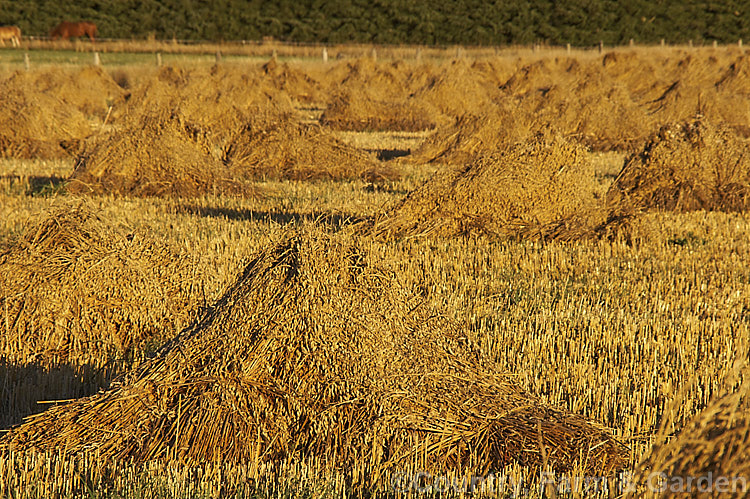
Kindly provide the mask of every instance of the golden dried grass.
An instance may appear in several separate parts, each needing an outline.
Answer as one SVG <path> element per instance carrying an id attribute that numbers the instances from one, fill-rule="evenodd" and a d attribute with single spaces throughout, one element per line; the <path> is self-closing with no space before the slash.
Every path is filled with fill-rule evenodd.
<path id="1" fill-rule="evenodd" d="M 329 97 L 326 108 L 321 118 L 321 124 L 336 130 L 359 131 L 417 131 L 433 128 L 441 117 L 434 106 L 410 98 L 411 92 L 424 85 L 424 81 L 430 73 L 431 68 L 424 66 L 417 68 L 400 61 L 392 63 L 377 63 L 368 57 L 351 62 L 338 64 L 323 77 Z"/>
<path id="2" fill-rule="evenodd" d="M 739 264 L 746 249 L 743 237 L 744 218 L 740 215 L 651 213 L 639 221 L 633 246 L 601 241 L 598 246 L 576 245 L 491 245 L 487 248 L 474 241 L 448 241 L 439 245 L 408 242 L 404 252 L 386 252 L 386 257 L 398 262 L 429 290 L 447 289 L 452 313 L 471 315 L 481 337 L 495 350 L 513 352 L 519 337 L 525 338 L 527 355 L 506 362 L 518 369 L 523 385 L 537 387 L 545 396 L 614 425 L 628 438 L 634 437 L 634 448 L 643 447 L 652 437 L 652 430 L 664 414 L 664 401 L 670 399 L 673 385 L 682 381 L 685 369 L 696 371 L 701 383 L 677 410 L 683 419 L 701 408 L 724 368 L 725 351 L 737 348 L 736 341 L 747 336 L 745 281 Z M 644 102 L 655 100 L 673 80 L 674 74 L 655 82 L 643 81 Z M 494 262 L 491 268 L 481 267 L 482 272 L 499 272 L 492 278 L 475 281 L 477 258 Z M 686 270 L 674 256 L 690 254 L 696 265 Z M 433 273 L 419 276 L 416 260 Z M 580 286 L 575 292 L 566 287 L 571 280 Z M 652 342 L 639 342 L 643 335 L 657 338 Z M 357 194 L 346 189 L 347 204 Z M 734 258 L 715 259 L 717 254 L 733 254 Z M 246 213 L 244 207 L 220 212 Z M 30 462 L 21 455 L 20 470 Z M 96 457 L 92 455 L 86 469 L 91 470 Z M 663 75 L 674 70 L 673 66 L 663 67 Z M 328 187 L 315 185 L 317 194 Z M 543 334 L 526 334 L 538 328 Z M 509 272 L 515 277 L 509 280 L 503 272 Z M 635 76 L 631 88 L 638 88 Z M 575 360 L 558 362 L 562 357 Z M 623 397 L 623 392 L 637 397 Z"/>
<path id="3" fill-rule="evenodd" d="M 87 117 L 94 117 L 103 121 L 110 115 L 109 120 L 119 115 L 124 105 L 126 92 L 100 66 L 87 66 L 80 69 L 70 70 L 56 68 L 47 70 L 16 73 L 8 82 L 20 87 L 29 88 L 60 100 L 72 107 L 77 109 Z"/>
<path id="4" fill-rule="evenodd" d="M 557 85 L 564 83 L 563 79 L 571 80 L 582 64 L 579 60 L 569 57 L 556 57 L 554 58 L 544 58 L 527 64 L 518 69 L 501 87 L 503 91 L 511 95 L 522 98 L 530 97 L 537 93 L 545 91 Z"/>
<path id="5" fill-rule="evenodd" d="M 638 50 L 619 50 L 606 53 L 601 59 L 602 73 L 608 78 L 626 87 L 632 99 L 639 103 L 645 102 L 655 99 L 661 93 L 660 84 L 665 77 L 665 70 L 669 60 L 668 56 L 654 51 L 648 54 Z"/>
<path id="6" fill-rule="evenodd" d="M 167 66 L 135 88 L 128 103 L 127 113 L 131 119 L 137 120 L 140 115 L 160 115 L 178 118 L 195 136 L 200 136 L 215 153 L 224 148 L 231 137 L 242 128 L 246 121 L 259 113 L 293 113 L 294 109 L 289 95 L 276 88 L 260 69 L 254 71 L 216 65 L 208 69 L 195 69 L 191 70 Z"/>
<path id="7" fill-rule="evenodd" d="M 697 115 L 703 116 L 715 123 L 722 123 L 747 137 L 750 133 L 750 127 L 747 123 L 750 119 L 750 92 L 741 93 L 730 91 L 720 91 L 713 85 L 704 86 L 696 84 L 685 78 L 674 82 L 656 99 L 646 104 L 647 109 L 654 121 L 663 124 L 688 120 Z"/>
<path id="8" fill-rule="evenodd" d="M 525 118 L 517 115 L 509 104 L 502 106 L 491 106 L 481 115 L 464 115 L 457 119 L 453 125 L 440 127 L 436 133 L 427 138 L 407 159 L 417 163 L 436 163 L 461 164 L 469 162 L 483 154 L 505 148 L 526 138 L 531 135 L 531 126 Z"/>
<path id="9" fill-rule="evenodd" d="M 194 197 L 209 194 L 224 194 L 253 196 L 258 194 L 258 188 L 236 177 L 212 152 L 204 137 L 175 116 L 143 114 L 130 118 L 127 122 L 107 133 L 95 136 L 84 145 L 73 172 L 67 181 L 67 191 L 79 194 L 111 194 L 123 196 L 155 196 Z"/>
<path id="10" fill-rule="evenodd" d="M 565 135 L 581 143 L 594 151 L 630 151 L 642 145 L 654 127 L 648 114 L 632 100 L 627 90 L 615 81 L 602 81 L 600 77 L 589 78 L 584 76 L 569 88 L 555 87 L 544 93 L 535 118 L 544 123 L 552 123 Z"/>
<path id="11" fill-rule="evenodd" d="M 76 192 L 113 192 L 121 194 L 193 196 L 209 193 L 254 194 L 246 179 L 336 179 L 365 178 L 369 180 L 392 178 L 396 175 L 393 169 L 381 164 L 367 154 L 343 144 L 317 126 L 302 126 L 288 95 L 273 85 L 284 77 L 276 74 L 275 63 L 270 63 L 253 73 L 215 65 L 209 71 L 165 68 L 133 92 L 125 125 L 102 138 L 88 144 L 69 186 Z"/>
<path id="12" fill-rule="evenodd" d="M 460 59 L 445 63 L 434 70 L 423 84 L 412 92 L 413 100 L 421 105 L 433 107 L 443 115 L 442 121 L 437 124 L 448 124 L 465 114 L 481 114 L 501 96 L 499 89 L 500 82 L 492 80 L 466 60 Z M 425 76 L 417 75 L 419 81 L 423 80 Z M 412 83 L 411 87 L 417 86 Z"/>
<path id="13" fill-rule="evenodd" d="M 67 150 L 75 151 L 79 141 L 91 134 L 91 127 L 82 113 L 54 96 L 48 95 L 32 88 L 20 72 L 0 84 L 0 157 L 27 158 L 41 158 L 48 159 L 68 156 Z"/>
<path id="14" fill-rule="evenodd" d="M 284 94 L 287 95 L 295 102 L 302 105 L 319 103 L 323 99 L 319 83 L 303 71 L 286 63 L 278 63 L 275 59 L 271 59 L 261 67 L 263 73 L 272 86 Z"/>
<path id="15" fill-rule="evenodd" d="M 705 210 L 732 211 L 746 211 L 750 205 L 750 145 L 724 125 L 714 125 L 705 119 L 696 119 L 688 122 L 665 125 L 649 141 L 641 151 L 630 156 L 607 194 L 607 200 L 611 210 L 620 213 L 631 213 L 651 209 L 680 211 Z"/>
<path id="16" fill-rule="evenodd" d="M 415 67 L 400 61 L 389 63 L 379 63 L 370 58 L 359 58 L 353 61 L 337 63 L 320 77 L 322 85 L 327 95 L 334 97 L 343 87 L 355 93 L 366 92 L 375 100 L 384 100 L 388 99 L 399 100 L 405 99 L 416 87 L 421 86 L 425 78 L 425 73 L 429 74 L 432 68 L 428 66 Z"/>
<path id="17" fill-rule="evenodd" d="M 457 325 L 423 303 L 423 298 L 399 284 L 392 271 L 378 266 L 350 235 L 329 236 L 312 225 L 287 235 L 276 245 L 256 255 L 221 299 L 200 319 L 108 391 L 53 408 L 15 428 L 0 440 L 0 448 L 13 451 L 44 450 L 141 462 L 158 459 L 191 463 L 208 461 L 261 463 L 268 461 L 315 458 L 327 467 L 348 470 L 353 485 L 368 488 L 393 467 L 419 466 L 423 469 L 458 469 L 495 470 L 514 460 L 529 466 L 549 465 L 558 470 L 580 469 L 605 475 L 625 466 L 629 451 L 601 428 L 582 417 L 544 404 L 518 387 L 511 377 L 499 373 Z"/>
<path id="18" fill-rule="evenodd" d="M 20 365 L 36 362 L 43 364 L 70 363 L 79 365 L 104 366 L 111 359 L 122 356 L 147 338 L 163 339 L 176 333 L 195 308 L 199 291 L 191 281 L 194 277 L 185 258 L 144 230 L 132 230 L 101 217 L 86 202 L 73 200 L 56 204 L 29 223 L 20 237 L 0 254 L 0 315 L 5 328 L 0 338 L 0 351 L 7 362 Z"/>
<path id="19" fill-rule="evenodd" d="M 607 76 L 599 62 L 582 62 L 572 59 L 563 58 L 552 61 L 542 60 L 522 68 L 503 86 L 504 90 L 517 99 L 522 110 L 519 114 L 527 116 L 529 120 L 544 124 L 552 124 L 564 135 L 574 139 L 595 151 L 630 150 L 643 143 L 653 127 L 645 110 L 634 101 L 624 84 Z"/>
<path id="20" fill-rule="evenodd" d="M 229 141 L 223 153 L 223 161 L 234 174 L 243 178 L 266 179 L 315 180 L 325 179 L 338 180 L 362 178 L 371 182 L 397 178 L 399 173 L 391 166 L 380 162 L 370 154 L 344 143 L 318 125 L 303 125 L 294 114 L 274 113 L 258 114 L 247 121 Z"/>
<path id="21" fill-rule="evenodd" d="M 734 389 L 727 390 L 712 399 L 706 407 L 692 418 L 673 438 L 656 445 L 638 466 L 636 472 L 642 489 L 648 487 L 662 493 L 657 495 L 673 497 L 722 497 L 728 495 L 735 497 L 745 496 L 750 490 L 750 379 L 746 368 L 743 381 Z M 663 487 L 662 492 L 657 489 Z"/>
<path id="22" fill-rule="evenodd" d="M 431 179 L 375 218 L 372 227 L 374 233 L 387 239 L 422 236 L 448 237 L 462 235 L 480 235 L 503 238 L 560 239 L 573 239 L 590 234 L 593 227 L 602 221 L 603 209 L 594 197 L 594 175 L 592 166 L 584 149 L 569 142 L 553 132 L 540 132 L 525 141 L 483 156 L 464 166 L 439 170 Z"/>
<path id="23" fill-rule="evenodd" d="M 750 108 L 747 72 L 747 56 L 743 55 L 738 57 L 731 52 L 705 55 L 697 54 L 686 54 L 679 58 L 672 58 L 664 61 L 664 68 L 659 79 L 652 83 L 652 90 L 649 97 L 640 102 L 657 124 L 663 124 L 689 120 L 700 114 L 715 123 L 722 123 L 732 128 L 745 137 L 750 136 Z"/>
<path id="24" fill-rule="evenodd" d="M 425 105 L 408 99 L 397 100 L 392 98 L 385 100 L 380 100 L 376 97 L 371 96 L 369 92 L 354 90 L 348 88 L 339 92 L 329 103 L 319 120 L 322 125 L 335 130 L 350 131 L 398 131 L 415 132 L 435 128 L 438 120 L 434 108 Z"/>
<path id="25" fill-rule="evenodd" d="M 505 57 L 490 57 L 473 60 L 471 67 L 477 73 L 484 82 L 491 86 L 498 86 L 506 82 L 518 70 L 519 58 L 513 59 Z"/>
<path id="26" fill-rule="evenodd" d="M 718 90 L 746 95 L 750 92 L 750 56 L 744 55 L 735 59 L 725 70 L 718 79 L 715 84 Z"/>

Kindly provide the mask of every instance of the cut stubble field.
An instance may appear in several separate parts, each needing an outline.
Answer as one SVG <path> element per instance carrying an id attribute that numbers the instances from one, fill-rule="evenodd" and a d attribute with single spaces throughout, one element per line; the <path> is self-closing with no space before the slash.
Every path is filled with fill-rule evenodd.
<path id="1" fill-rule="evenodd" d="M 140 297 L 142 304 L 160 309 L 148 336 L 126 336 L 149 321 L 148 309 L 117 332 L 127 339 L 97 346 L 98 361 L 86 343 L 65 346 L 69 355 L 27 347 L 14 331 L 22 312 L 3 314 L 0 362 L 2 432 L 28 416 L 102 390 L 119 374 L 115 386 L 137 386 L 161 354 L 162 346 L 222 308 L 255 261 L 292 233 L 356 248 L 350 267 L 367 268 L 351 282 L 388 279 L 421 300 L 411 311 L 417 318 L 439 316 L 466 337 L 441 350 L 431 343 L 409 345 L 406 351 L 426 359 L 456 353 L 458 363 L 476 362 L 506 376 L 541 407 L 553 407 L 595 422 L 630 449 L 626 464 L 617 469 L 644 473 L 642 462 L 666 442 L 672 442 L 718 396 L 735 392 L 748 384 L 745 366 L 750 345 L 750 226 L 745 211 L 675 211 L 641 206 L 603 216 L 601 225 L 581 228 L 583 236 L 556 238 L 557 232 L 513 232 L 507 237 L 473 228 L 456 237 L 404 232 L 391 237 L 377 237 L 378 222 L 443 171 L 458 176 L 463 167 L 509 158 L 510 154 L 478 156 L 491 140 L 509 140 L 505 128 L 494 139 L 477 134 L 469 146 L 452 145 L 464 158 L 451 165 L 408 160 L 441 131 L 323 130 L 314 139 L 321 149 L 331 138 L 348 159 L 362 153 L 392 173 L 376 179 L 356 172 L 343 179 L 290 180 L 277 173 L 252 177 L 252 195 L 218 192 L 216 186 L 192 196 L 129 196 L 121 190 L 88 195 L 65 188 L 107 133 L 99 117 L 97 136 L 80 146 L 76 158 L 0 158 L 0 265 L 9 265 L 18 247 L 37 259 L 45 255 L 27 230 L 52 213 L 64 226 L 62 212 L 93 213 L 107 229 L 133 244 L 145 235 L 166 246 L 180 265 L 173 272 L 174 295 Z M 52 447 L 35 454 L 0 445 L 0 496 L 27 497 L 84 493 L 98 497 L 294 497 L 358 495 L 364 491 L 385 496 L 414 493 L 435 477 L 504 476 L 536 498 L 563 492 L 564 477 L 587 476 L 586 458 L 544 483 L 553 468 L 539 425 L 540 462 L 509 462 L 502 468 L 488 468 L 471 440 L 467 451 L 475 461 L 441 461 L 435 472 L 419 467 L 433 461 L 410 458 L 387 471 L 401 478 L 377 482 L 374 491 L 356 480 L 371 474 L 378 454 L 344 462 L 360 471 L 326 461 L 332 452 L 302 457 L 256 458 L 233 463 L 210 460 L 201 464 L 177 448 L 151 462 L 99 460 L 97 452 L 68 454 Z M 564 132 L 566 139 L 581 139 L 570 154 L 589 163 L 593 177 L 584 186 L 594 203 L 603 202 L 619 180 L 623 166 L 646 142 L 625 145 L 578 122 Z M 199 128 L 186 106 L 171 109 L 210 154 L 223 153 L 231 140 Z M 327 98 L 287 89 L 301 122 L 317 120 Z M 538 93 L 517 101 L 519 122 L 530 116 L 552 123 Z M 528 76 L 541 66 L 493 60 L 496 74 Z M 456 122 L 448 105 L 435 114 L 436 127 L 448 130 Z M 156 69 L 133 69 L 130 105 L 136 97 L 135 82 L 148 80 Z M 262 120 L 251 120 L 244 131 L 260 130 L 263 138 L 275 130 Z M 136 281 L 127 282 L 133 289 L 115 297 L 127 307 L 140 290 Z M 127 251 L 115 245 L 104 250 L 114 261 L 127 260 Z M 348 84 L 367 73 L 370 61 L 348 72 Z M 305 63 L 312 80 L 322 81 L 328 70 Z M 491 489 L 485 479 L 486 496 L 514 495 L 514 489 Z M 152 246 L 145 246 L 143 259 L 127 264 L 148 267 Z M 132 108 L 110 128 L 129 127 Z M 181 310 L 164 311 L 158 302 L 184 303 Z M 607 494 L 607 490 L 576 490 L 572 496 Z M 7 310 L 15 300 L 5 288 L 0 297 Z M 421 89 L 437 93 L 440 74 Z M 340 293 L 323 282 L 319 296 Z M 632 88 L 633 95 L 657 94 L 657 90 Z M 115 170 L 111 182 L 131 172 Z M 127 67 L 116 69 L 121 79 L 129 75 Z M 269 319 L 269 324 L 284 323 L 283 315 Z M 396 313 L 388 309 L 381 312 L 392 321 Z M 476 202 L 471 196 L 449 202 Z M 303 318 L 301 328 L 317 329 Z M 378 296 L 380 283 L 367 292 Z M 87 266 L 85 252 L 76 257 Z M 309 270 L 300 262 L 300 276 Z M 443 416 L 439 406 L 429 412 Z M 652 460 L 650 471 L 661 471 Z M 703 446 L 711 453 L 711 439 Z"/>

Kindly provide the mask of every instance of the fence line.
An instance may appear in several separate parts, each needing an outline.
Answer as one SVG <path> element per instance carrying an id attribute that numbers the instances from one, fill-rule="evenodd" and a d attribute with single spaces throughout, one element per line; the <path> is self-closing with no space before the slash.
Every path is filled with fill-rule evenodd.
<path id="1" fill-rule="evenodd" d="M 607 51 L 636 48 L 635 42 L 620 46 L 605 46 L 602 41 L 592 46 L 581 47 L 541 45 L 521 46 L 411 45 L 310 43 L 306 42 L 288 42 L 273 40 L 255 40 L 215 42 L 196 40 L 166 40 L 98 38 L 95 43 L 88 40 L 53 41 L 48 37 L 30 37 L 23 38 L 22 47 L 25 51 L 24 64 L 29 68 L 29 50 L 57 50 L 74 48 L 78 52 L 93 52 L 94 64 L 100 64 L 99 54 L 114 53 L 130 53 L 153 54 L 157 65 L 162 65 L 162 55 L 194 55 L 213 56 L 216 62 L 222 61 L 222 56 L 235 56 L 265 58 L 299 58 L 326 62 L 330 59 L 371 58 L 375 60 L 409 60 L 418 61 L 470 58 L 513 57 L 556 53 L 569 55 L 574 51 L 595 56 Z M 663 41 L 651 47 L 694 49 L 719 47 L 715 41 L 710 44 L 669 45 Z M 734 46 L 743 50 L 742 39 Z"/>

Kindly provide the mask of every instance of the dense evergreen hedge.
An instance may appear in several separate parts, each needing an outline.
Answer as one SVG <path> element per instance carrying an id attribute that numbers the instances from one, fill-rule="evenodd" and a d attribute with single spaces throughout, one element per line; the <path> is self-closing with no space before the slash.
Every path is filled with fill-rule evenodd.
<path id="1" fill-rule="evenodd" d="M 550 0 L 508 1 L 464 0 L 445 2 L 426 0 L 279 0 L 273 2 L 254 0 L 0 0 L 0 24 L 16 24 L 28 35 L 45 35 L 61 20 L 92 20 L 99 25 L 100 36 L 108 38 L 143 38 L 151 35 L 159 39 L 204 40 L 256 40 L 268 35 L 281 40 L 304 42 L 370 42 L 388 44 L 444 44 L 489 45 L 545 43 L 559 45 L 570 43 L 575 46 L 593 45 L 601 41 L 608 45 L 625 44 L 631 38 L 640 43 L 657 43 L 663 38 L 669 43 L 718 41 L 724 43 L 734 43 L 741 38 L 750 39 L 750 0 L 709 1 L 643 0 L 580 0 L 558 1 Z"/>

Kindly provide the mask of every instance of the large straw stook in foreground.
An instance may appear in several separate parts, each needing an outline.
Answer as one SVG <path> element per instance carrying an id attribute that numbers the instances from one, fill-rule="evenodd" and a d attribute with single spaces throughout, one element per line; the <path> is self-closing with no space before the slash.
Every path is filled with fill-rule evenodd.
<path id="1" fill-rule="evenodd" d="M 187 260 L 143 230 L 127 230 L 96 214 L 95 209 L 79 202 L 58 204 L 41 214 L 8 249 L 0 254 L 0 321 L 5 325 L 0 340 L 0 354 L 7 362 L 22 365 L 30 363 L 64 363 L 101 367 L 114 358 L 120 358 L 142 341 L 173 337 L 190 318 L 190 313 L 197 308 L 198 292 L 193 283 L 196 277 Z"/>
<path id="2" fill-rule="evenodd" d="M 574 239 L 591 234 L 594 227 L 603 221 L 604 211 L 595 197 L 594 171 L 585 150 L 550 132 L 544 132 L 509 147 L 481 156 L 473 162 L 461 167 L 447 167 L 436 172 L 431 179 L 374 219 L 373 230 L 377 235 L 387 238 L 426 236 L 449 237 L 464 235 L 478 235 L 501 238 L 560 239 Z"/>
<path id="3" fill-rule="evenodd" d="M 746 369 L 744 382 L 736 389 L 717 397 L 671 440 L 655 447 L 637 468 L 640 490 L 649 490 L 653 492 L 654 488 L 663 487 L 663 496 L 676 497 L 746 497 L 750 492 L 750 382 L 747 377 L 750 372 Z"/>
<path id="4" fill-rule="evenodd" d="M 84 194 L 98 194 L 109 193 L 124 196 L 162 196 L 191 197 L 209 194 L 252 194 L 252 187 L 238 179 L 212 154 L 210 147 L 185 124 L 176 117 L 159 115 L 143 115 L 131 120 L 109 133 L 95 137 L 86 143 L 67 185 L 69 192 Z"/>
<path id="5" fill-rule="evenodd" d="M 697 210 L 734 211 L 744 211 L 750 208 L 750 145 L 731 130 L 722 126 L 715 126 L 704 119 L 699 119 L 683 123 L 666 125 L 652 137 L 643 149 L 629 158 L 608 192 L 608 203 L 613 213 L 629 213 L 652 209 L 684 212 Z"/>
<path id="6" fill-rule="evenodd" d="M 581 417 L 543 404 L 517 386 L 512 377 L 499 374 L 457 326 L 423 304 L 418 296 L 401 287 L 391 271 L 375 266 L 350 235 L 328 236 L 313 226 L 289 235 L 251 261 L 235 283 L 207 314 L 109 391 L 54 408 L 25 422 L 0 440 L 0 448 L 20 450 L 37 449 L 96 454 L 101 459 L 176 459 L 185 462 L 213 460 L 256 463 L 267 460 L 316 458 L 330 466 L 345 469 L 358 484 L 371 484 L 389 470 L 417 466 L 421 469 L 463 469 L 496 470 L 514 460 L 533 466 L 548 464 L 562 471 L 577 466 L 592 473 L 609 473 L 626 465 L 628 450 L 596 425 Z"/>

